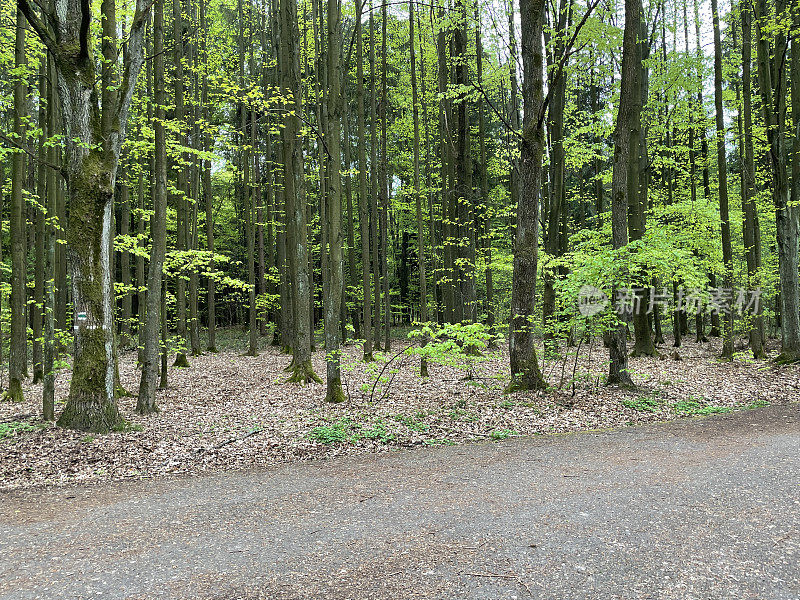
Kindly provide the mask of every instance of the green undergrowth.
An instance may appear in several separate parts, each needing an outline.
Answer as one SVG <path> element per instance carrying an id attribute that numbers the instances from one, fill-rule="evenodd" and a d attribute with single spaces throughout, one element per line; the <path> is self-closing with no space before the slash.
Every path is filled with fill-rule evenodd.
<path id="1" fill-rule="evenodd" d="M 35 431 L 43 428 L 48 425 L 44 423 L 40 423 L 32 424 L 28 422 L 18 421 L 12 421 L 10 422 L 0 423 L 0 440 L 6 439 L 24 433 Z"/>
<path id="2" fill-rule="evenodd" d="M 396 434 L 389 427 L 383 419 L 379 418 L 368 424 L 363 424 L 348 418 L 344 418 L 312 428 L 308 434 L 308 438 L 323 444 L 328 445 L 349 443 L 354 444 L 362 440 L 375 441 L 382 444 L 388 444 L 396 440 Z"/>

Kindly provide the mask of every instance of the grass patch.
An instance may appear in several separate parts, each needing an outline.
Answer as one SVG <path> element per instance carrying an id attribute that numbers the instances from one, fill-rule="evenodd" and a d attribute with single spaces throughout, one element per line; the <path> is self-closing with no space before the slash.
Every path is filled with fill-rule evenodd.
<path id="1" fill-rule="evenodd" d="M 396 439 L 395 435 L 381 419 L 376 420 L 370 428 L 365 428 L 359 423 L 355 422 L 347 417 L 326 425 L 322 425 L 312 428 L 308 434 L 308 438 L 326 445 L 349 443 L 353 444 L 363 439 L 375 441 L 385 444 L 389 444 Z"/>
<path id="2" fill-rule="evenodd" d="M 340 420 L 328 425 L 317 426 L 310 430 L 308 437 L 313 440 L 328 445 L 336 443 L 341 443 L 350 441 L 353 436 L 349 420 Z"/>
<path id="3" fill-rule="evenodd" d="M 453 441 L 445 438 L 440 439 L 429 439 L 422 442 L 426 445 L 433 446 L 439 445 L 446 446 L 452 446 L 456 444 Z"/>
<path id="4" fill-rule="evenodd" d="M 6 439 L 21 433 L 33 431 L 40 429 L 46 425 L 33 425 L 27 422 L 13 421 L 12 422 L 0 423 L 0 439 Z"/>
<path id="5" fill-rule="evenodd" d="M 642 412 L 654 412 L 658 411 L 662 404 L 662 401 L 653 394 L 642 396 L 634 398 L 623 399 L 621 402 L 623 406 Z"/>
<path id="6" fill-rule="evenodd" d="M 763 399 L 758 399 L 750 403 L 745 406 L 746 409 L 752 409 L 765 407 L 770 405 L 770 403 Z"/>
<path id="7" fill-rule="evenodd" d="M 490 435 L 491 439 L 497 441 L 506 439 L 511 436 L 517 434 L 516 430 L 507 429 L 498 430 L 492 431 Z"/>
<path id="8" fill-rule="evenodd" d="M 125 420 L 123 420 L 119 425 L 113 428 L 114 432 L 124 433 L 133 432 L 140 432 L 144 429 L 142 425 Z"/>
<path id="9" fill-rule="evenodd" d="M 423 432 L 427 431 L 430 427 L 421 421 L 424 419 L 424 413 L 417 413 L 417 416 L 408 416 L 400 414 L 397 414 L 390 416 L 391 419 L 405 426 L 409 429 L 414 431 Z"/>
<path id="10" fill-rule="evenodd" d="M 731 412 L 732 407 L 712 406 L 704 405 L 701 400 L 690 396 L 689 398 L 677 402 L 672 406 L 675 413 L 681 416 L 692 416 L 717 414 Z"/>

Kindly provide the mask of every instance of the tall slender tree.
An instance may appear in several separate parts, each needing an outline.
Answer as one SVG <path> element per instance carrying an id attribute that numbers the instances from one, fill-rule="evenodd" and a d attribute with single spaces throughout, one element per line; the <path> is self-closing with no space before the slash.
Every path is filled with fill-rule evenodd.
<path id="1" fill-rule="evenodd" d="M 612 247 L 617 250 L 625 247 L 628 242 L 627 212 L 631 195 L 639 194 L 638 183 L 635 175 L 639 167 L 639 157 L 641 101 L 640 87 L 641 83 L 641 63 L 637 40 L 640 29 L 641 0 L 625 0 L 625 22 L 623 36 L 622 85 L 615 134 L 612 183 Z M 607 383 L 625 386 L 633 385 L 628 368 L 625 325 L 621 322 L 608 333 L 610 363 Z"/>
<path id="2" fill-rule="evenodd" d="M 161 352 L 166 350 L 160 348 L 161 332 L 166 326 L 162 313 L 162 297 L 163 271 L 166 249 L 166 228 L 167 188 L 165 118 L 166 95 L 164 71 L 164 0 L 155 0 L 153 7 L 153 48 L 154 96 L 155 117 L 153 126 L 154 130 L 154 168 L 153 215 L 150 224 L 150 235 L 152 243 L 147 276 L 147 290 L 144 327 L 144 342 L 142 368 L 137 403 L 137 411 L 141 414 L 150 414 L 159 410 L 156 401 L 156 394 L 158 387 L 159 363 Z"/>
<path id="3" fill-rule="evenodd" d="M 538 225 L 542 170 L 542 161 L 545 145 L 543 120 L 544 102 L 544 53 L 542 37 L 545 5 L 544 0 L 520 0 L 520 13 L 522 36 L 523 90 L 524 114 L 522 136 L 520 144 L 520 186 L 515 237 L 509 341 L 511 376 L 509 391 L 545 389 L 546 385 L 539 368 L 532 325 L 534 310 L 538 256 Z"/>

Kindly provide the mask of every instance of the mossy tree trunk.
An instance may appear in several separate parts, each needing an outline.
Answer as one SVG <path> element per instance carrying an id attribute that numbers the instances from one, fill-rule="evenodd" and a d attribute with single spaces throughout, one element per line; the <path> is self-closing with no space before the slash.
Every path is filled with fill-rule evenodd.
<path id="1" fill-rule="evenodd" d="M 327 11 L 327 69 L 328 92 L 325 96 L 328 121 L 328 139 L 329 163 L 325 209 L 328 247 L 327 252 L 329 277 L 328 292 L 325 296 L 325 323 L 326 379 L 327 387 L 325 401 L 337 403 L 345 400 L 341 382 L 340 359 L 340 338 L 339 327 L 342 316 L 343 280 L 342 234 L 341 219 L 342 205 L 341 152 L 342 89 L 341 80 L 342 74 L 340 54 L 341 37 L 341 16 L 338 0 L 328 0 Z"/>
<path id="2" fill-rule="evenodd" d="M 543 153 L 545 144 L 542 112 L 544 108 L 543 49 L 542 34 L 545 5 L 544 0 L 520 0 L 522 42 L 524 119 L 521 146 L 519 203 L 517 209 L 517 221 L 514 250 L 511 309 L 511 318 L 509 338 L 511 381 L 508 391 L 545 389 L 546 384 L 540 371 L 536 353 L 534 336 L 531 328 L 534 310 L 537 265 L 538 259 L 538 225 Z"/>
<path id="3" fill-rule="evenodd" d="M 292 372 L 288 381 L 303 383 L 311 381 L 320 381 L 311 364 L 310 291 L 308 264 L 305 187 L 300 180 L 304 175 L 302 146 L 298 141 L 300 130 L 300 116 L 303 112 L 300 78 L 300 58 L 297 46 L 299 36 L 297 20 L 297 5 L 295 0 L 281 0 L 281 37 L 280 67 L 283 87 L 292 97 L 291 113 L 287 114 L 283 131 L 284 159 L 284 199 L 289 230 L 285 240 L 291 277 L 292 313 L 294 327 Z"/>
<path id="4" fill-rule="evenodd" d="M 61 114 L 65 130 L 66 164 L 65 168 L 71 205 L 67 231 L 67 260 L 71 277 L 74 307 L 74 362 L 69 394 L 65 408 L 58 422 L 60 426 L 103 433 L 122 423 L 115 399 L 115 377 L 113 313 L 114 303 L 111 263 L 114 190 L 121 146 L 125 137 L 125 126 L 136 79 L 143 63 L 143 38 L 145 18 L 150 6 L 146 0 L 138 0 L 129 32 L 121 32 L 127 40 L 127 51 L 124 55 L 121 80 L 117 77 L 119 33 L 115 19 L 116 9 L 114 0 L 104 0 L 101 7 L 102 55 L 107 66 L 98 77 L 96 71 L 95 42 L 90 24 L 93 17 L 90 5 L 80 0 L 67 0 L 61 12 L 48 14 L 43 20 L 26 0 L 19 0 L 19 7 L 38 36 L 53 56 L 56 68 Z"/>

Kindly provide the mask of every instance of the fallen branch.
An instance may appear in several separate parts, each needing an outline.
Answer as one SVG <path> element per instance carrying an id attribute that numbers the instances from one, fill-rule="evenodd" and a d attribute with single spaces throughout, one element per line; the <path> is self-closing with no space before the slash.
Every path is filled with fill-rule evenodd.
<path id="1" fill-rule="evenodd" d="M 233 443 L 237 441 L 242 441 L 259 433 L 264 430 L 259 428 L 254 428 L 240 438 L 235 437 L 231 438 L 220 444 L 214 447 L 215 449 L 219 449 Z"/>

